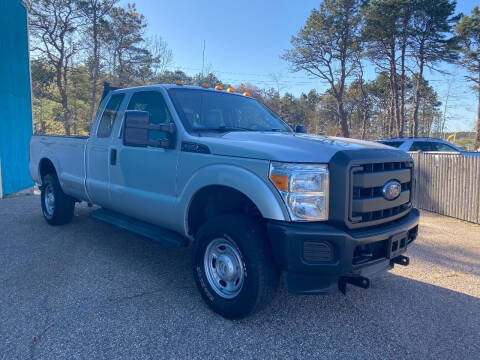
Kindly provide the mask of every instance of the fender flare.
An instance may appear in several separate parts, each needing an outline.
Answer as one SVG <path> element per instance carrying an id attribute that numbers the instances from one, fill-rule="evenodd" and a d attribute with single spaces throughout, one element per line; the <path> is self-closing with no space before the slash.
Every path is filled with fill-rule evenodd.
<path id="1" fill-rule="evenodd" d="M 60 183 L 62 186 L 61 177 L 61 168 L 59 163 L 54 156 L 50 152 L 46 151 L 41 153 L 36 171 L 37 173 L 38 183 L 41 185 L 42 180 L 40 172 L 41 165 L 44 160 L 48 160 L 52 163 Z"/>
<path id="2" fill-rule="evenodd" d="M 263 217 L 269 219 L 284 221 L 291 221 L 287 210 L 280 195 L 272 185 L 266 183 L 258 176 L 252 172 L 242 167 L 223 164 L 217 164 L 204 167 L 200 169 L 192 175 L 190 179 L 185 185 L 179 197 L 179 208 L 183 209 L 183 213 L 178 215 L 183 216 L 185 233 L 188 234 L 188 215 L 192 201 L 197 193 L 197 192 L 206 187 L 218 185 L 231 188 L 240 192 L 249 198 L 257 207 Z"/>

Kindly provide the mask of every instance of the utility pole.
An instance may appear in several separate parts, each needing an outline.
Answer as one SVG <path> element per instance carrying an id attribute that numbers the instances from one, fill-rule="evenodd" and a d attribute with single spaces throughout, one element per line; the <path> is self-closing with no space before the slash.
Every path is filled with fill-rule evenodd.
<path id="1" fill-rule="evenodd" d="M 202 77 L 204 77 L 204 71 L 205 55 L 205 39 L 203 42 L 203 47 L 202 62 L 202 69 L 201 74 L 202 72 Z"/>

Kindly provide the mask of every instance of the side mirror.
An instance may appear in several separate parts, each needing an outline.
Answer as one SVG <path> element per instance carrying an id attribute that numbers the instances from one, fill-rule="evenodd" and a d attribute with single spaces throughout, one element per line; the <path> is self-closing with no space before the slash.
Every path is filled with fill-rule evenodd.
<path id="1" fill-rule="evenodd" d="M 307 129 L 306 126 L 302 125 L 297 125 L 295 129 L 295 132 L 298 133 L 307 133 Z"/>
<path id="2" fill-rule="evenodd" d="M 123 141 L 124 145 L 142 147 L 153 146 L 155 147 L 170 148 L 175 144 L 171 141 L 170 136 L 175 133 L 175 126 L 173 123 L 165 124 L 150 124 L 149 120 L 150 116 L 148 111 L 127 110 L 125 112 L 125 116 L 123 136 Z M 155 130 L 167 133 L 169 136 L 165 138 L 157 140 L 149 140 L 149 130 Z"/>

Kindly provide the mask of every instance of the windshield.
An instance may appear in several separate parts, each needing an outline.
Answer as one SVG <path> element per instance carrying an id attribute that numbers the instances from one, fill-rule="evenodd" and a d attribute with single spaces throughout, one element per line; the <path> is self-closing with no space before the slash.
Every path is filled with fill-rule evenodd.
<path id="1" fill-rule="evenodd" d="M 225 93 L 209 91 L 197 89 L 175 89 L 168 90 L 176 109 L 187 130 L 192 131 L 280 131 L 292 132 L 291 128 L 275 113 L 259 102 L 252 98 Z"/>

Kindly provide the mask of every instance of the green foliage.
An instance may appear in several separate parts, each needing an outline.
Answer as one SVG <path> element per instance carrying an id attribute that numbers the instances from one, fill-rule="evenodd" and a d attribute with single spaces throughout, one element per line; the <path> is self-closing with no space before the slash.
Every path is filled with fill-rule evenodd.
<path id="1" fill-rule="evenodd" d="M 457 25 L 455 29 L 461 47 L 459 49 L 462 54 L 461 64 L 471 73 L 475 75 L 469 78 L 478 85 L 480 85 L 480 10 L 477 5 L 472 11 L 470 16 L 462 16 L 461 20 Z"/>
<path id="2" fill-rule="evenodd" d="M 291 42 L 293 49 L 286 51 L 282 57 L 291 64 L 293 71 L 304 71 L 314 77 L 324 80 L 330 85 L 330 89 L 336 103 L 336 113 L 343 136 L 349 137 L 349 130 L 343 103 L 343 97 L 347 78 L 351 76 L 356 64 L 355 59 L 359 49 L 359 27 L 361 19 L 358 0 L 326 0 L 320 3 L 319 9 L 313 9 L 304 26 L 300 30 L 297 35 L 292 37 Z"/>
<path id="3" fill-rule="evenodd" d="M 460 64 L 467 69 L 470 74 L 467 78 L 474 84 L 474 89 L 476 89 L 478 93 L 478 108 L 476 128 L 476 141 L 480 142 L 480 10 L 477 5 L 472 11 L 470 16 L 462 16 L 461 21 L 457 24 L 456 29 L 460 46 L 460 51 L 462 54 Z"/>

